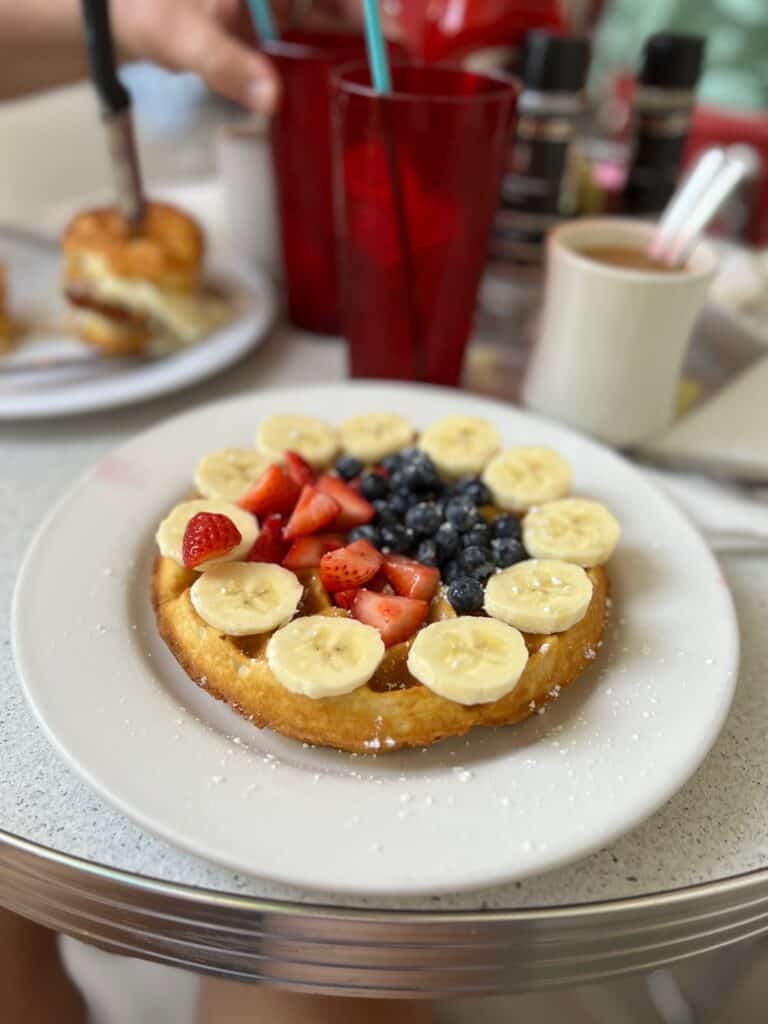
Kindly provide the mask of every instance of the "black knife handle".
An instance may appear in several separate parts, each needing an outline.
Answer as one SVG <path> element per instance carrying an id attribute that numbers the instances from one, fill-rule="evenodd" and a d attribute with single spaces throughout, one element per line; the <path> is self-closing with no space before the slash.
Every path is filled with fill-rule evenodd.
<path id="1" fill-rule="evenodd" d="M 101 101 L 103 110 L 107 113 L 117 114 L 130 107 L 130 95 L 117 76 L 113 42 L 110 24 L 108 0 L 81 0 L 86 32 L 89 59 L 92 78 Z"/>

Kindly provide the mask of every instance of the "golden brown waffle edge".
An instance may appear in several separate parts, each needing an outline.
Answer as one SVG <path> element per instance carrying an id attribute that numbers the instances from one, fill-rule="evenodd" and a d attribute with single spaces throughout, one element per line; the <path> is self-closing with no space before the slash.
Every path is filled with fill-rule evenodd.
<path id="1" fill-rule="evenodd" d="M 405 747 L 424 747 L 448 737 L 462 735 L 475 725 L 496 726 L 518 723 L 549 703 L 564 688 L 574 683 L 591 663 L 604 633 L 608 610 L 609 580 L 605 565 L 587 570 L 593 585 L 593 598 L 584 618 L 569 630 L 546 637 L 525 635 L 531 657 L 516 688 L 499 701 L 469 707 L 442 698 L 411 678 L 406 667 L 408 643 L 390 649 L 371 682 L 346 695 L 315 700 L 289 691 L 273 676 L 264 653 L 269 636 L 234 638 L 220 634 L 196 614 L 188 592 L 197 575 L 166 558 L 157 557 L 152 576 L 152 598 L 160 634 L 188 676 L 211 695 L 224 701 L 259 728 L 267 727 L 301 742 L 358 753 L 390 752 Z M 348 614 L 330 604 L 315 572 L 301 573 L 306 595 L 299 614 Z M 388 689 L 394 679 L 405 688 Z"/>

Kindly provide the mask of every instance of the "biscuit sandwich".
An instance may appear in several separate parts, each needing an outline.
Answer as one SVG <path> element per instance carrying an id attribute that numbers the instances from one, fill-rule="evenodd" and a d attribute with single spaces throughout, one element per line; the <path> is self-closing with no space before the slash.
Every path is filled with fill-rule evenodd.
<path id="1" fill-rule="evenodd" d="M 64 260 L 64 291 L 77 333 L 107 356 L 142 354 L 155 342 L 171 347 L 186 346 L 198 340 L 226 318 L 223 301 L 203 288 L 205 242 L 200 227 L 190 215 L 168 203 L 148 202 L 140 230 L 136 233 L 114 207 L 93 208 L 79 213 L 67 226 L 62 241 Z"/>

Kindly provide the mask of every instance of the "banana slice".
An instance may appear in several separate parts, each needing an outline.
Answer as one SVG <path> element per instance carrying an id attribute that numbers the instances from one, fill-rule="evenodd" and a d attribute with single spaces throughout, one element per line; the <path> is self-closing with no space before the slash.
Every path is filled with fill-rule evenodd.
<path id="1" fill-rule="evenodd" d="M 251 549 L 259 533 L 259 527 L 256 519 L 248 512 L 228 501 L 197 499 L 178 504 L 161 523 L 156 533 L 156 539 L 161 555 L 183 565 L 182 544 L 187 524 L 194 515 L 201 512 L 220 513 L 230 518 L 241 534 L 241 542 L 225 556 L 205 562 L 196 568 L 201 572 L 215 565 L 242 559 Z"/>
<path id="2" fill-rule="evenodd" d="M 550 634 L 567 630 L 583 618 L 592 600 L 593 585 L 585 570 L 578 565 L 558 560 L 532 560 L 521 562 L 492 576 L 486 585 L 484 607 L 487 614 L 527 633 Z"/>
<path id="3" fill-rule="evenodd" d="M 569 493 L 572 480 L 571 468 L 565 459 L 556 452 L 548 448 L 519 446 L 510 449 L 493 457 L 484 470 L 482 478 L 490 490 L 495 505 L 508 511 L 523 512 L 535 505 L 561 498 Z"/>
<path id="4" fill-rule="evenodd" d="M 200 617 L 213 628 L 226 635 L 243 636 L 268 632 L 287 622 L 295 612 L 303 593 L 302 585 L 296 576 L 286 568 L 270 563 L 237 562 L 217 565 L 204 571 L 189 590 L 193 606 Z"/>
<path id="5" fill-rule="evenodd" d="M 533 558 L 558 559 L 585 567 L 590 567 L 602 564 L 608 560 L 618 544 L 621 532 L 619 523 L 606 507 L 597 501 L 574 498 L 566 498 L 537 506 L 529 511 L 523 521 L 523 543 Z"/>
<path id="6" fill-rule="evenodd" d="M 271 638 L 267 646 L 267 658 L 269 666 L 276 677 L 287 689 L 314 699 L 336 696 L 350 692 L 367 682 L 374 674 L 384 656 L 385 648 L 379 632 L 372 627 L 348 618 L 317 615 L 297 619 L 277 631 Z"/>
<path id="7" fill-rule="evenodd" d="M 286 450 L 295 451 L 315 468 L 324 468 L 331 463 L 338 450 L 337 438 L 333 429 L 321 420 L 310 416 L 283 414 L 276 414 L 264 420 L 259 426 L 256 437 L 256 446 L 265 455 L 274 460 L 282 459 Z"/>
<path id="8" fill-rule="evenodd" d="M 431 458 L 440 472 L 451 479 L 480 473 L 492 456 L 501 448 L 502 440 L 497 430 L 484 419 L 467 416 L 450 416 L 437 421 L 422 434 L 419 445 Z"/>
<path id="9" fill-rule="evenodd" d="M 498 700 L 513 690 L 529 661 L 525 640 L 517 629 L 494 619 L 472 616 L 464 616 L 434 623 L 419 632 L 411 645 L 407 662 L 410 673 L 425 686 L 449 700 L 466 705 L 479 704 Z"/>
<path id="10" fill-rule="evenodd" d="M 194 480 L 196 488 L 203 497 L 217 500 L 234 501 L 243 496 L 274 460 L 260 452 L 255 448 L 226 448 L 207 455 L 200 460 L 197 467 Z"/>
<path id="11" fill-rule="evenodd" d="M 339 427 L 341 446 L 345 453 L 359 459 L 365 463 L 374 463 L 391 454 L 411 444 L 416 429 L 407 419 L 397 414 L 389 413 L 375 412 L 347 419 Z"/>

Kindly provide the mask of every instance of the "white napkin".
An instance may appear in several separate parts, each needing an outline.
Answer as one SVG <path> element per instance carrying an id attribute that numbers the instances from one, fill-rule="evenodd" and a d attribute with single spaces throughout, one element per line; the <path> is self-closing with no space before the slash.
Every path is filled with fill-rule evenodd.
<path id="1" fill-rule="evenodd" d="M 673 473 L 644 467 L 643 472 L 673 499 L 698 527 L 716 552 L 740 551 L 749 552 L 768 551 L 768 489 L 751 490 L 712 480 L 699 475 Z"/>
<path id="2" fill-rule="evenodd" d="M 768 483 L 768 359 L 763 358 L 740 374 L 712 397 L 657 438 L 653 438 L 641 447 L 641 453 L 667 464 L 682 464 L 712 472 L 728 474 L 746 479 Z"/>

